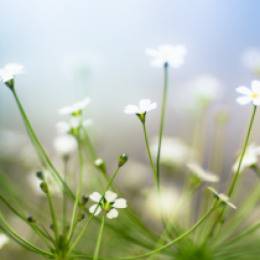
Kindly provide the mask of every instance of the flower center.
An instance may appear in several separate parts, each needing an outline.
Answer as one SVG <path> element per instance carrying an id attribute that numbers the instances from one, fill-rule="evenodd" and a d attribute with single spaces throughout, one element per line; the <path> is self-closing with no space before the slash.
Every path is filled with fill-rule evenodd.
<path id="1" fill-rule="evenodd" d="M 251 96 L 251 98 L 255 99 L 253 98 L 258 98 L 259 96 L 259 94 L 257 93 L 252 93 Z"/>

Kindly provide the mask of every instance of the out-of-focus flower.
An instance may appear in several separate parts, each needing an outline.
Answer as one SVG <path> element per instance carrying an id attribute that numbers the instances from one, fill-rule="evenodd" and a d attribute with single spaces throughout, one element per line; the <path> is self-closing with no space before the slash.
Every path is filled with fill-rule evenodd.
<path id="1" fill-rule="evenodd" d="M 219 177 L 212 173 L 208 172 L 207 172 L 201 167 L 196 163 L 192 162 L 188 163 L 187 162 L 187 166 L 193 175 L 201 181 L 208 182 L 217 182 L 219 181 Z"/>
<path id="2" fill-rule="evenodd" d="M 0 78 L 3 83 L 7 82 L 15 77 L 15 75 L 22 74 L 20 73 L 25 73 L 24 69 L 23 71 L 24 66 L 16 63 L 10 63 L 6 65 L 5 66 L 3 69 L 0 69 Z"/>
<path id="3" fill-rule="evenodd" d="M 9 242 L 9 238 L 5 235 L 4 234 L 0 234 L 0 249 Z"/>
<path id="4" fill-rule="evenodd" d="M 156 103 L 151 103 L 151 100 L 147 99 L 143 99 L 139 101 L 139 107 L 135 105 L 129 105 L 125 107 L 124 112 L 127 114 L 135 114 L 140 115 L 146 113 L 148 111 L 155 109 L 157 107 Z"/>
<path id="5" fill-rule="evenodd" d="M 214 188 L 210 187 L 207 188 L 212 192 L 213 192 L 215 198 L 221 203 L 223 203 L 234 209 L 236 209 L 236 206 L 233 204 L 229 202 L 229 196 L 228 198 L 225 194 L 221 193 L 218 193 Z"/>
<path id="6" fill-rule="evenodd" d="M 109 191 L 108 190 L 105 194 L 104 199 L 100 193 L 96 192 L 95 192 L 89 195 L 89 198 L 93 201 L 99 203 L 100 199 L 101 200 L 100 205 L 96 204 L 92 205 L 89 209 L 89 212 L 93 214 L 97 206 L 98 207 L 95 213 L 95 217 L 96 216 L 103 210 L 103 212 L 106 212 L 106 216 L 110 219 L 118 217 L 119 212 L 115 209 L 118 208 L 125 208 L 127 207 L 127 203 L 125 199 L 121 198 L 117 199 L 117 194 L 113 192 Z M 101 199 L 102 197 L 102 201 Z"/>
<path id="7" fill-rule="evenodd" d="M 186 48 L 182 45 L 173 46 L 169 45 L 162 45 L 158 47 L 158 50 L 153 49 L 149 48 L 145 50 L 145 53 L 150 56 L 154 58 L 151 62 L 151 65 L 155 67 L 160 67 L 164 66 L 168 64 L 173 67 L 176 68 L 180 67 L 184 62 L 184 57 L 186 56 L 187 52 Z"/>
<path id="8" fill-rule="evenodd" d="M 73 106 L 68 106 L 64 107 L 59 110 L 58 111 L 59 114 L 64 114 L 62 115 L 70 114 L 76 116 L 81 115 L 82 110 L 87 106 L 90 102 L 91 101 L 89 97 L 88 97 L 83 100 L 72 105 Z"/>
<path id="9" fill-rule="evenodd" d="M 52 176 L 48 171 L 43 171 L 44 179 L 48 186 L 48 188 L 49 192 L 53 195 L 60 196 L 62 195 L 62 191 L 59 184 L 58 183 Z M 27 179 L 30 185 L 37 195 L 43 196 L 45 195 L 42 191 L 40 187 L 42 180 L 36 176 L 35 172 L 34 172 L 27 174 Z"/>
<path id="10" fill-rule="evenodd" d="M 186 162 L 186 161 L 194 159 L 196 156 L 195 152 L 180 139 L 175 137 L 169 137 L 163 136 L 162 140 L 161 149 L 161 153 L 160 160 L 161 164 L 172 167 L 177 168 L 182 167 Z M 158 147 L 158 137 L 154 137 L 151 141 L 150 150 L 151 148 L 151 153 L 154 159 L 156 159 L 157 155 Z"/>
<path id="11" fill-rule="evenodd" d="M 259 77 L 260 75 L 260 49 L 254 48 L 249 48 L 242 54 L 241 59 L 242 64 L 250 70 L 257 76 Z"/>
<path id="12" fill-rule="evenodd" d="M 60 134 L 67 133 L 72 133 L 72 135 L 75 131 L 75 130 L 77 131 L 79 126 L 81 122 L 81 117 L 79 116 L 74 116 L 70 118 L 70 123 L 63 121 L 57 123 L 56 126 L 58 133 L 62 133 Z M 85 126 L 91 125 L 94 122 L 90 119 L 82 121 L 82 125 Z"/>
<path id="13" fill-rule="evenodd" d="M 245 96 L 237 98 L 237 102 L 241 105 L 243 105 L 247 104 L 251 102 L 254 104 L 252 105 L 259 106 L 260 104 L 260 81 L 256 80 L 253 80 L 251 84 L 251 90 L 248 88 L 244 86 L 241 86 L 236 89 L 236 91 L 240 93 L 245 95 Z"/>
<path id="14" fill-rule="evenodd" d="M 77 143 L 74 137 L 70 135 L 61 135 L 55 138 L 53 143 L 56 150 L 62 157 L 67 157 L 71 155 L 77 148 Z"/>
<path id="15" fill-rule="evenodd" d="M 244 155 L 242 162 L 241 161 L 240 172 L 241 172 L 247 167 L 249 167 L 257 164 L 258 159 L 257 156 L 260 155 L 260 146 L 256 146 L 254 143 L 247 147 L 247 148 Z M 237 159 L 235 163 L 232 168 L 235 173 L 238 169 L 239 163 L 241 156 L 241 154 Z"/>

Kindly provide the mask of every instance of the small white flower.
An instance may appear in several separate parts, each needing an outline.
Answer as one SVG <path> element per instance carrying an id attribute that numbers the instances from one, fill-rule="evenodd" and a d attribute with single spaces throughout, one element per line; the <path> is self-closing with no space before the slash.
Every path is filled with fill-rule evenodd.
<path id="1" fill-rule="evenodd" d="M 158 47 L 158 50 L 153 49 L 149 48 L 145 50 L 145 53 L 150 56 L 154 57 L 155 58 L 151 61 L 151 65 L 155 67 L 162 67 L 166 65 L 164 64 L 168 64 L 173 67 L 176 68 L 180 67 L 184 62 L 184 57 L 186 56 L 187 52 L 186 48 L 182 45 L 173 46 L 169 45 L 162 45 Z"/>
<path id="2" fill-rule="evenodd" d="M 23 71 L 24 66 L 16 63 L 10 63 L 6 65 L 5 66 L 3 69 L 0 69 L 0 80 L 5 83 L 6 82 L 14 78 L 14 76 L 18 74 L 25 73 L 24 69 Z"/>
<path id="3" fill-rule="evenodd" d="M 10 241 L 8 237 L 6 235 L 2 234 L 0 234 L 0 249 Z"/>
<path id="4" fill-rule="evenodd" d="M 193 174 L 202 181 L 209 182 L 217 182 L 219 181 L 219 177 L 212 173 L 208 172 L 207 172 L 196 163 L 190 162 L 191 163 L 187 163 L 187 167 L 189 168 L 192 173 Z"/>
<path id="5" fill-rule="evenodd" d="M 243 105 L 247 104 L 251 102 L 254 104 L 252 105 L 259 106 L 260 104 L 260 81 L 256 80 L 253 80 L 251 84 L 251 90 L 248 88 L 244 86 L 241 86 L 236 89 L 236 91 L 240 93 L 245 95 L 245 96 L 237 98 L 237 102 L 241 105 Z"/>
<path id="6" fill-rule="evenodd" d="M 81 114 L 81 112 L 90 102 L 91 101 L 89 97 L 88 97 L 83 100 L 72 105 L 73 106 L 68 106 L 64 107 L 59 110 L 58 111 L 59 114 L 63 114 L 64 115 L 68 114 L 75 115 Z"/>
<path id="7" fill-rule="evenodd" d="M 124 110 L 125 114 L 138 114 L 138 115 L 146 113 L 148 111 L 155 109 L 157 107 L 156 103 L 151 103 L 151 100 L 147 99 L 143 99 L 139 101 L 139 107 L 135 105 L 130 105 L 126 106 Z"/>
<path id="8" fill-rule="evenodd" d="M 70 135 L 61 135 L 55 138 L 53 143 L 56 150 L 62 157 L 71 155 L 77 148 L 77 143 L 74 137 Z"/>
<path id="9" fill-rule="evenodd" d="M 245 152 L 242 162 L 241 161 L 240 172 L 241 172 L 247 167 L 253 166 L 253 165 L 257 164 L 258 159 L 257 156 L 260 155 L 260 146 L 255 147 L 257 146 L 254 144 L 250 144 L 252 145 L 248 146 Z M 239 156 L 236 161 L 232 168 L 235 173 L 238 169 L 239 163 L 241 156 Z"/>
<path id="10" fill-rule="evenodd" d="M 117 194 L 113 192 L 109 191 L 108 190 L 105 194 L 104 199 L 102 199 L 101 201 L 102 196 L 100 193 L 96 192 L 93 193 L 89 195 L 89 198 L 93 201 L 98 203 L 100 202 L 100 205 L 96 204 L 92 205 L 89 209 L 90 214 L 91 213 L 94 213 L 95 209 L 97 208 L 97 209 L 94 215 L 97 216 L 102 210 L 107 213 L 106 214 L 107 218 L 111 219 L 117 217 L 119 213 L 118 212 L 116 209 L 117 208 L 125 208 L 127 207 L 127 203 L 125 199 L 121 198 L 117 199 Z"/>
<path id="11" fill-rule="evenodd" d="M 63 121 L 57 123 L 56 126 L 58 133 L 64 134 L 65 133 L 70 133 L 72 132 L 79 127 L 81 121 L 81 117 L 79 116 L 74 116 L 70 118 L 70 123 Z M 94 122 L 90 119 L 88 120 L 84 120 L 82 123 L 83 126 L 87 126 L 92 124 Z"/>
<path id="12" fill-rule="evenodd" d="M 238 208 L 233 204 L 229 202 L 229 196 L 228 198 L 225 194 L 221 193 L 218 193 L 214 188 L 210 187 L 207 188 L 212 192 L 213 192 L 215 198 L 216 198 L 221 202 L 228 205 L 230 207 L 234 209 Z"/>

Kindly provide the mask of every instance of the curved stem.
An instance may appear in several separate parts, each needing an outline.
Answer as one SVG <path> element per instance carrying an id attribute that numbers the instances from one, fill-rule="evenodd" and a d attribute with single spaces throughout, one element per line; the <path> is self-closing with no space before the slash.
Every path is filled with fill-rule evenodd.
<path id="1" fill-rule="evenodd" d="M 96 246 L 96 247 L 94 255 L 93 260 L 97 260 L 98 258 L 99 250 L 102 238 L 104 226 L 105 220 L 105 215 L 107 214 L 103 213 L 103 216 L 101 225 L 98 239 Z"/>

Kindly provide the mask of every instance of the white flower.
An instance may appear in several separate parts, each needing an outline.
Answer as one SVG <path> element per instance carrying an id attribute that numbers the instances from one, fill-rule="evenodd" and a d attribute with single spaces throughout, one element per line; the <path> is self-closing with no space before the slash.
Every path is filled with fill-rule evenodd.
<path id="1" fill-rule="evenodd" d="M 184 57 L 186 56 L 187 52 L 186 48 L 182 45 L 173 46 L 169 45 L 162 45 L 158 47 L 158 50 L 151 49 L 149 48 L 145 50 L 145 53 L 150 56 L 154 57 L 155 58 L 151 61 L 151 65 L 155 67 L 161 67 L 166 65 L 164 64 L 168 64 L 173 67 L 176 68 L 180 67 L 184 62 Z"/>
<path id="2" fill-rule="evenodd" d="M 215 198 L 216 198 L 221 202 L 228 205 L 230 207 L 234 209 L 236 209 L 236 206 L 233 204 L 229 202 L 229 196 L 228 198 L 225 194 L 221 193 L 218 193 L 214 188 L 210 187 L 207 188 L 212 192 L 213 192 Z"/>
<path id="3" fill-rule="evenodd" d="M 92 201 L 100 203 L 100 205 L 96 204 L 92 205 L 89 209 L 90 214 L 91 213 L 94 213 L 95 209 L 97 208 L 97 209 L 94 215 L 97 216 L 102 210 L 107 213 L 106 214 L 107 218 L 111 219 L 117 217 L 119 213 L 118 212 L 116 209 L 117 208 L 125 208 L 127 207 L 127 203 L 125 199 L 121 198 L 117 199 L 117 194 L 113 192 L 109 191 L 108 190 L 105 194 L 104 199 L 100 193 L 96 192 L 95 192 L 89 195 L 89 197 Z"/>
<path id="4" fill-rule="evenodd" d="M 81 121 L 81 117 L 79 116 L 74 116 L 70 118 L 70 123 L 63 121 L 57 123 L 56 126 L 58 133 L 70 133 L 72 132 L 79 127 Z M 94 122 L 90 119 L 88 120 L 84 120 L 82 123 L 83 126 L 87 126 L 92 124 Z"/>
<path id="5" fill-rule="evenodd" d="M 219 181 L 219 177 L 212 173 L 208 172 L 207 172 L 196 163 L 192 162 L 188 163 L 187 162 L 187 167 L 189 168 L 192 173 L 193 174 L 202 181 L 209 182 L 217 182 Z"/>
<path id="6" fill-rule="evenodd" d="M 88 97 L 83 100 L 72 105 L 73 106 L 68 106 L 64 107 L 59 110 L 58 111 L 59 115 L 60 114 L 67 115 L 65 114 L 77 115 L 81 113 L 81 112 L 90 102 L 91 101 L 89 97 Z"/>
<path id="7" fill-rule="evenodd" d="M 241 172 L 247 167 L 249 167 L 255 165 L 257 162 L 258 161 L 257 156 L 260 155 L 260 146 L 255 147 L 257 146 L 254 144 L 250 144 L 252 145 L 248 146 L 245 152 L 242 162 L 241 161 L 240 172 Z M 236 161 L 232 168 L 235 173 L 238 169 L 239 163 L 241 156 L 239 156 Z"/>
<path id="8" fill-rule="evenodd" d="M 0 69 L 0 80 L 5 83 L 6 82 L 14 78 L 14 76 L 18 74 L 25 73 L 24 69 L 23 71 L 24 66 L 16 63 L 10 63 L 6 65 L 5 66 L 3 69 Z"/>
<path id="9" fill-rule="evenodd" d="M 5 235 L 4 234 L 0 234 L 0 249 L 9 242 L 9 238 Z"/>
<path id="10" fill-rule="evenodd" d="M 151 103 L 151 100 L 147 99 L 143 99 L 139 101 L 139 107 L 135 105 L 130 105 L 126 106 L 124 110 L 125 114 L 143 114 L 147 112 L 148 111 L 155 109 L 157 107 L 156 103 Z"/>
<path id="11" fill-rule="evenodd" d="M 243 105 L 247 104 L 251 102 L 256 106 L 260 105 L 260 81 L 256 80 L 253 80 L 251 84 L 251 90 L 248 88 L 244 86 L 241 86 L 236 89 L 236 91 L 240 93 L 245 95 L 245 96 L 237 98 L 237 102 L 241 105 Z"/>
<path id="12" fill-rule="evenodd" d="M 53 143 L 56 150 L 62 157 L 64 156 L 68 156 L 74 152 L 77 148 L 77 143 L 74 137 L 70 135 L 61 135 L 55 138 Z"/>

